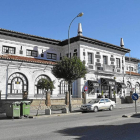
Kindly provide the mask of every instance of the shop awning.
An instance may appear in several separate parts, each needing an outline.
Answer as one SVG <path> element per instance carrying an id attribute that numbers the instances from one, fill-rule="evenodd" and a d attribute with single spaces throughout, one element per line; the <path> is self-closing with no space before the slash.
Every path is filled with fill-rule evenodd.
<path id="1" fill-rule="evenodd" d="M 114 79 L 101 78 L 101 83 L 102 85 L 106 85 L 115 86 L 116 83 Z"/>
<path id="2" fill-rule="evenodd" d="M 90 87 L 94 86 L 92 87 L 99 87 L 99 83 L 96 81 L 88 80 L 88 86 Z"/>
<path id="3" fill-rule="evenodd" d="M 127 86 L 123 83 L 117 82 L 117 86 L 120 88 L 127 88 Z"/>

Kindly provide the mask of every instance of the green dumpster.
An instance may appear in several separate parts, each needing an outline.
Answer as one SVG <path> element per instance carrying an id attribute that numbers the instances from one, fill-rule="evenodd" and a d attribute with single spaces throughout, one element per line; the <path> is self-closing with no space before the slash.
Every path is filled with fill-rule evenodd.
<path id="1" fill-rule="evenodd" d="M 20 110 L 20 115 L 23 116 L 27 116 L 28 117 L 30 113 L 30 106 L 31 102 L 29 101 L 22 101 L 20 107 L 21 107 Z"/>
<path id="2" fill-rule="evenodd" d="M 6 104 L 6 108 L 5 109 L 7 118 L 8 117 L 13 117 L 11 118 L 19 117 L 20 119 L 20 102 L 12 102 L 14 103 L 10 103 Z"/>

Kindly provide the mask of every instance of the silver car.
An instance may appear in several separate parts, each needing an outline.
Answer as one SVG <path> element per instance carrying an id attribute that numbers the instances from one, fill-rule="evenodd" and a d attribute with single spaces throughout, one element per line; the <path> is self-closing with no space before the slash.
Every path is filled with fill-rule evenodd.
<path id="1" fill-rule="evenodd" d="M 86 104 L 81 105 L 81 111 L 92 111 L 97 112 L 99 110 L 109 109 L 111 112 L 112 110 L 115 106 L 116 105 L 115 102 L 107 98 L 102 98 L 100 99 L 94 99 L 89 102 Z"/>

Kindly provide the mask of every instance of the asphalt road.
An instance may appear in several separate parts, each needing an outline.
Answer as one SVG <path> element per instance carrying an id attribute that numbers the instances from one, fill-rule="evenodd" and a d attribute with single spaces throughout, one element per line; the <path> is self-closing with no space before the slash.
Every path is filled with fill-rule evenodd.
<path id="1" fill-rule="evenodd" d="M 50 117 L 33 119 L 17 119 L 11 120 L 13 119 L 0 120 L 0 140 L 68 140 L 73 139 L 94 140 L 140 140 L 140 119 L 139 117 L 135 117 L 123 118 L 122 115 L 125 114 L 133 113 L 135 112 L 134 108 L 128 108 L 124 109 L 115 109 L 112 111 L 100 111 L 96 113 L 93 113 L 95 112 L 72 115 L 67 115 Z M 140 112 L 140 108 L 138 108 L 138 112 Z"/>

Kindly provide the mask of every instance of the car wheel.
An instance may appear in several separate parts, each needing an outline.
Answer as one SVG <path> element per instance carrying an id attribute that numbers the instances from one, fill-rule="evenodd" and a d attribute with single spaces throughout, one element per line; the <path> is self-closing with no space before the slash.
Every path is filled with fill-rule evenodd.
<path id="1" fill-rule="evenodd" d="M 98 112 L 98 107 L 94 107 L 94 112 Z"/>
<path id="2" fill-rule="evenodd" d="M 109 109 L 111 112 L 113 110 L 113 106 L 111 105 Z"/>

